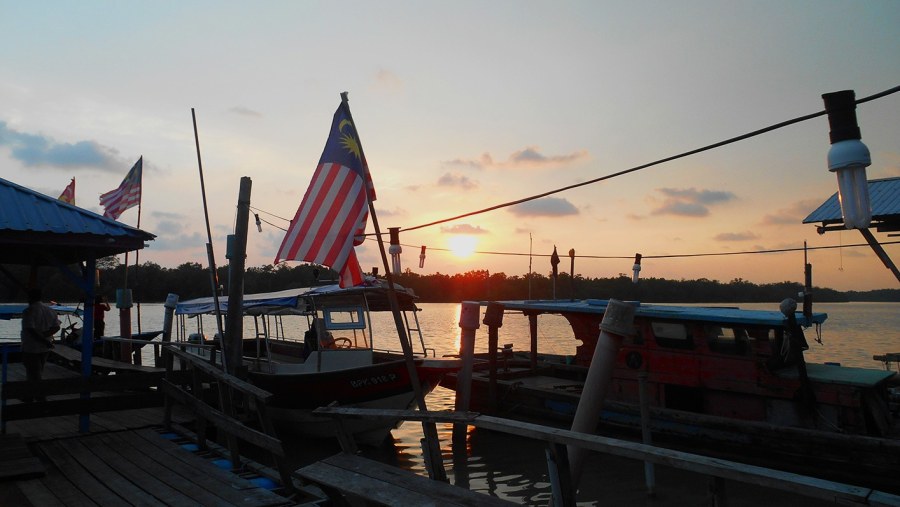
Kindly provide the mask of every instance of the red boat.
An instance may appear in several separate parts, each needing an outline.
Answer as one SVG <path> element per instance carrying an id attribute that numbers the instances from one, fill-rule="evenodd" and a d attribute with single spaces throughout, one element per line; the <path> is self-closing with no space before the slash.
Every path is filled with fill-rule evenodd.
<path id="1" fill-rule="evenodd" d="M 639 427 L 642 383 L 654 439 L 688 443 L 694 451 L 699 445 L 716 450 L 815 468 L 801 470 L 807 474 L 825 470 L 837 479 L 848 470 L 870 478 L 882 477 L 896 489 L 893 478 L 900 467 L 900 444 L 898 437 L 897 374 L 883 370 L 805 363 L 802 352 L 806 344 L 802 328 L 822 325 L 827 314 L 695 307 L 634 304 L 635 308 L 634 333 L 622 340 L 603 404 L 601 423 L 609 432 Z M 607 300 L 557 301 L 496 301 L 507 312 L 519 312 L 530 320 L 532 350 L 515 352 L 508 345 L 497 358 L 482 354 L 472 379 L 472 410 L 528 419 L 571 422 L 578 404 L 600 331 L 599 326 L 607 307 Z M 574 358 L 538 353 L 538 315 L 559 314 L 570 323 L 574 339 L 581 342 Z M 446 376 L 443 385 L 456 389 L 457 374 Z"/>
<path id="2" fill-rule="evenodd" d="M 268 409 L 270 415 L 281 427 L 307 436 L 334 437 L 334 420 L 313 415 L 312 410 L 324 406 L 339 406 L 390 409 L 409 409 L 415 405 L 415 394 L 410 373 L 402 353 L 375 352 L 369 312 L 390 311 L 386 287 L 376 280 L 363 285 L 342 289 L 335 285 L 295 289 L 272 293 L 244 295 L 242 313 L 254 321 L 255 337 L 243 341 L 244 362 L 251 383 L 273 394 Z M 395 287 L 408 337 L 417 336 L 420 349 L 414 356 L 415 371 L 424 396 L 438 385 L 445 374 L 458 369 L 458 360 L 435 359 L 432 349 L 430 358 L 420 333 L 414 296 L 401 287 Z M 347 420 L 344 426 L 362 443 L 379 444 L 396 424 L 361 420 Z M 178 303 L 176 314 L 187 318 L 212 313 L 215 307 L 212 297 Z M 201 331 L 181 338 L 196 342 L 206 341 Z M 219 300 L 221 313 L 228 313 L 227 301 Z M 291 328 L 295 330 L 295 336 L 289 336 Z M 199 347 L 193 352 L 202 353 Z"/>

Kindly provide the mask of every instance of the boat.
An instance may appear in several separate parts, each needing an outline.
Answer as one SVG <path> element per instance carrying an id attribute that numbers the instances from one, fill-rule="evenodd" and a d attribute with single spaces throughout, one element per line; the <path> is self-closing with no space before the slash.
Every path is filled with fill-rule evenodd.
<path id="1" fill-rule="evenodd" d="M 891 371 L 804 362 L 802 352 L 806 345 L 803 328 L 814 327 L 818 333 L 828 314 L 796 311 L 796 303 L 783 311 L 748 310 L 732 307 L 671 306 L 629 302 L 634 308 L 634 332 L 622 339 L 602 406 L 601 425 L 604 431 L 634 433 L 641 426 L 640 403 L 644 392 L 654 441 L 710 450 L 711 454 L 752 459 L 757 464 L 782 466 L 832 479 L 864 478 L 869 481 L 882 480 L 896 491 L 896 473 L 900 468 L 900 410 L 897 403 L 899 375 Z M 502 309 L 501 315 L 514 312 L 529 319 L 531 351 L 514 351 L 511 344 L 498 349 L 496 337 L 487 354 L 477 354 L 471 381 L 471 410 L 527 420 L 567 425 L 574 419 L 609 300 L 587 299 L 583 300 L 529 300 L 481 302 L 480 306 Z M 555 315 L 563 317 L 571 327 L 573 339 L 580 342 L 573 357 L 538 353 L 539 315 Z M 445 376 L 444 387 L 459 389 L 457 373 Z"/>
<path id="2" fill-rule="evenodd" d="M 388 296 L 389 289 L 384 281 L 370 278 L 364 284 L 346 288 L 333 285 L 298 288 L 278 292 L 244 295 L 241 310 L 246 319 L 252 319 L 255 336 L 243 338 L 242 349 L 248 382 L 273 394 L 267 409 L 275 424 L 290 432 L 313 437 L 335 437 L 334 420 L 311 414 L 314 409 L 325 406 L 334 406 L 391 409 L 409 409 L 415 405 L 415 392 L 403 353 L 376 348 L 372 322 L 373 312 L 391 312 Z M 417 377 L 424 396 L 438 386 L 443 376 L 459 368 L 459 360 L 435 358 L 434 350 L 426 347 L 419 327 L 415 297 L 410 290 L 394 285 L 407 337 L 419 343 L 413 359 Z M 182 320 L 176 335 L 178 340 L 217 347 L 216 341 L 206 338 L 199 316 L 215 312 L 214 298 L 206 297 L 178 303 L 174 313 Z M 359 443 L 378 445 L 400 421 L 378 422 L 357 420 L 347 422 L 346 428 Z M 189 352 L 209 355 L 209 349 L 185 345 Z M 194 332 L 188 333 L 187 319 L 195 316 L 197 325 Z M 219 300 L 221 313 L 229 312 L 227 301 Z"/>

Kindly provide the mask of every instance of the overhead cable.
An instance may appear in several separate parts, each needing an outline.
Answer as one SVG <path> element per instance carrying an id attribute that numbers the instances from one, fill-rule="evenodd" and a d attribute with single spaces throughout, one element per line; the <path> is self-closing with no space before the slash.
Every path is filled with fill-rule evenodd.
<path id="1" fill-rule="evenodd" d="M 730 144 L 811 119 L 826 115 L 826 110 L 817 112 L 782 122 L 745 134 L 675 155 L 593 179 L 559 188 L 538 194 L 471 212 L 407 228 L 401 228 L 401 231 L 410 231 L 441 224 L 534 200 L 565 191 L 596 183 L 651 167 Z M 857 104 L 863 103 L 895 93 L 900 91 L 900 85 L 879 93 L 856 100 Z"/>

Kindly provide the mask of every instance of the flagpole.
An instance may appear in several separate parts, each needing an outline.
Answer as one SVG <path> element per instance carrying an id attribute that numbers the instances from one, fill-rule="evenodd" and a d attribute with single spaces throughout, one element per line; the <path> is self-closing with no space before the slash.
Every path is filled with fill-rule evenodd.
<path id="1" fill-rule="evenodd" d="M 141 318 L 140 300 L 138 297 L 136 303 L 137 322 L 138 334 L 140 335 L 142 331 Z M 142 193 L 141 195 L 141 200 L 138 204 L 138 213 L 136 229 L 140 229 L 141 223 L 142 199 Z M 135 268 L 138 269 L 139 265 L 139 257 L 140 249 L 137 249 L 135 257 Z"/>
<path id="2" fill-rule="evenodd" d="M 208 239 L 207 247 L 207 251 L 210 273 L 210 279 L 215 307 L 215 317 L 219 339 L 219 344 L 222 351 L 225 351 L 223 326 L 219 301 L 217 282 L 217 277 L 212 239 L 204 181 L 196 118 L 194 108 L 191 109 L 197 156 L 203 206 Z M 227 372 L 226 365 L 226 354 L 220 354 L 223 370 Z"/>
<path id="3" fill-rule="evenodd" d="M 407 367 L 419 410 L 424 412 L 428 411 L 414 362 L 412 349 L 401 315 L 392 275 L 378 221 L 371 195 L 367 185 L 366 190 L 366 198 L 384 268 L 385 278 L 388 284 L 388 298 L 403 351 Z M 429 472 L 433 479 L 447 481 L 446 473 L 443 464 L 436 427 L 433 422 L 422 421 L 423 430 L 427 446 L 428 458 L 426 464 L 430 463 Z M 348 92 L 341 92 L 341 106 L 357 133 L 361 160 L 366 160 L 356 125 L 349 108 L 348 97 Z"/>

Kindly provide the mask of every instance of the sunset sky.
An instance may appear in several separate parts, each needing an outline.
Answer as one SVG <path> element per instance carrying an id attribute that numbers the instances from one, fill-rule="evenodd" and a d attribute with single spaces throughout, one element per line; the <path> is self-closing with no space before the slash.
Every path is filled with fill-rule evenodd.
<path id="1" fill-rule="evenodd" d="M 116 188 L 139 156 L 144 158 L 141 228 L 158 236 L 139 257 L 171 268 L 188 261 L 206 265 L 206 237 L 191 112 L 195 107 L 217 264 L 225 264 L 225 236 L 233 230 L 240 177 L 252 177 L 252 205 L 264 221 L 261 234 L 251 222 L 247 266 L 270 265 L 319 159 L 342 91 L 347 92 L 378 196 L 375 205 L 381 227 L 409 228 L 588 181 L 824 109 L 821 94 L 851 88 L 859 99 L 900 85 L 900 2 L 889 0 L 638 1 L 347 1 L 185 2 L 0 0 L 0 176 L 56 198 L 74 176 L 77 205 L 100 214 L 99 194 Z M 837 190 L 835 176 L 826 169 L 829 124 L 823 116 L 734 144 L 511 207 L 401 234 L 403 267 L 422 274 L 463 272 L 478 269 L 523 276 L 529 269 L 546 274 L 555 244 L 568 272 L 568 249 L 576 251 L 575 272 L 586 277 L 630 276 L 634 256 L 720 253 L 865 243 L 857 230 L 822 234 L 800 221 Z M 644 260 L 641 277 L 743 279 L 758 283 L 803 280 L 803 252 Z M 849 291 L 900 287 L 869 248 L 848 247 L 809 251 L 816 285 Z M 873 155 L 867 178 L 900 177 L 900 93 L 859 105 L 857 113 L 863 139 Z M 356 250 L 365 271 L 381 263 L 376 244 L 370 240 Z M 450 251 L 467 245 L 477 251 L 466 258 Z M 900 264 L 900 245 L 886 245 L 887 252 Z M 424 269 L 419 268 L 419 245 L 428 247 Z M 136 207 L 119 220 L 136 225 Z M 883 242 L 900 240 L 877 233 Z"/>

